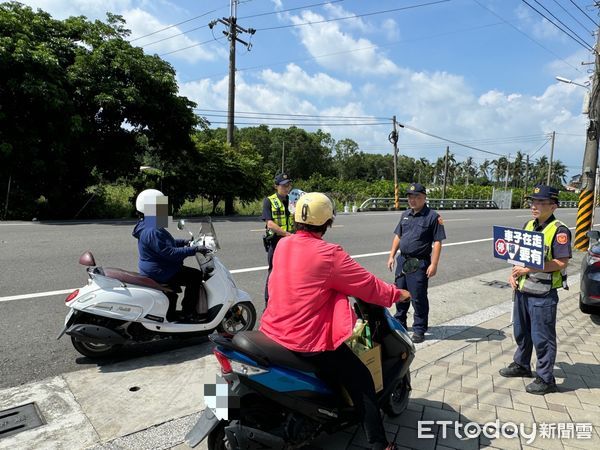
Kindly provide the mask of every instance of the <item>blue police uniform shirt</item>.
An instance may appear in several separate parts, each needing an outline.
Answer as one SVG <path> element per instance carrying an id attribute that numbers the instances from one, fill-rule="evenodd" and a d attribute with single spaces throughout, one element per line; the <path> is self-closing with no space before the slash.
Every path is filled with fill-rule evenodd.
<path id="1" fill-rule="evenodd" d="M 552 254 L 554 259 L 565 258 L 572 258 L 571 239 L 572 239 L 571 232 L 566 226 L 562 225 L 558 227 L 552 242 Z M 541 226 L 535 218 L 534 227 L 534 231 L 543 231 L 547 224 L 557 219 L 552 214 Z M 523 228 L 527 225 L 527 222 Z"/>
<path id="2" fill-rule="evenodd" d="M 422 210 L 416 213 L 411 209 L 404 211 L 394 232 L 400 239 L 400 250 L 403 256 L 425 258 L 431 255 L 433 242 L 444 240 L 446 237 L 443 223 L 439 214 L 425 205 Z"/>

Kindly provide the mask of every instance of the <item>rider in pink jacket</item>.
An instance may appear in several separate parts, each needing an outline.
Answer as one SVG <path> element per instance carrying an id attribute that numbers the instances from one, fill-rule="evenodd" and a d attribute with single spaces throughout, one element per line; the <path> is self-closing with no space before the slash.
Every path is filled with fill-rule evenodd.
<path id="1" fill-rule="evenodd" d="M 374 449 L 395 449 L 395 444 L 388 444 L 380 415 L 373 381 L 367 368 L 344 342 L 351 335 L 356 319 L 348 300 L 348 295 L 358 297 L 367 302 L 387 307 L 399 301 L 407 301 L 410 297 L 409 293 L 379 279 L 356 263 L 339 245 L 326 242 L 322 238 L 327 228 L 331 226 L 334 217 L 332 201 L 322 193 L 308 193 L 300 197 L 296 206 L 295 219 L 297 233 L 280 241 L 274 254 L 273 270 L 269 280 L 269 303 L 261 319 L 260 331 L 283 346 L 310 360 L 329 381 L 344 385 L 361 417 L 367 438 Z"/>

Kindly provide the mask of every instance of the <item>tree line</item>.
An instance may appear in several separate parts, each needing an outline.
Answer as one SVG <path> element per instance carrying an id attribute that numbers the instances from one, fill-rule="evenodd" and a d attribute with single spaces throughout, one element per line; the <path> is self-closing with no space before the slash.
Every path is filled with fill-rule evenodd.
<path id="1" fill-rule="evenodd" d="M 102 197 L 102 187 L 113 182 L 131 186 L 137 191 L 147 187 L 159 187 L 169 196 L 175 212 L 186 200 L 204 197 L 216 205 L 225 199 L 228 213 L 232 213 L 233 199 L 250 202 L 270 192 L 273 175 L 282 169 L 298 180 L 358 180 L 369 183 L 393 179 L 393 158 L 391 154 L 372 154 L 361 151 L 358 143 L 350 139 L 336 140 L 323 130 L 309 131 L 297 127 L 271 128 L 265 125 L 235 129 L 235 147 L 227 145 L 225 129 L 212 129 L 208 120 L 195 114 L 195 103 L 179 95 L 173 67 L 155 55 L 148 55 L 127 41 L 129 34 L 122 17 L 108 13 L 106 21 L 91 21 L 81 16 L 58 21 L 42 10 L 35 10 L 16 2 L 0 3 L 0 219 L 85 217 L 93 208 L 87 207 Z M 446 174 L 448 184 L 502 185 L 508 167 L 508 185 L 518 187 L 544 180 L 548 162 L 544 156 L 531 163 L 527 171 L 523 153 L 517 153 L 515 160 L 486 160 L 477 166 L 471 157 L 460 163 L 450 153 L 447 173 L 443 156 L 433 161 L 399 155 L 397 171 L 399 180 L 440 186 Z M 554 161 L 552 183 L 558 186 L 564 182 L 566 169 L 560 161 Z"/>

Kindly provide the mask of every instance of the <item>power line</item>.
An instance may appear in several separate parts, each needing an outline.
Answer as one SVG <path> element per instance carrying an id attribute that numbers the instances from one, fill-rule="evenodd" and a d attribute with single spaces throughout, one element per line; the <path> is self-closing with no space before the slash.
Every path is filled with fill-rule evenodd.
<path id="1" fill-rule="evenodd" d="M 298 117 L 321 118 L 333 118 L 356 119 L 362 119 L 385 120 L 389 120 L 389 117 L 362 116 L 350 116 L 328 115 L 295 114 L 258 112 L 238 111 L 239 114 L 255 115 L 259 115 L 263 118 L 268 118 L 268 116 L 275 116 Z M 202 111 L 224 113 L 224 110 L 210 109 L 194 108 L 195 111 Z"/>
<path id="2" fill-rule="evenodd" d="M 205 16 L 213 13 L 229 5 L 226 5 L 221 7 L 191 18 L 174 24 L 144 35 L 138 37 L 134 39 L 129 40 L 129 42 L 133 42 L 149 36 L 151 36 L 161 32 L 175 27 L 188 22 L 201 18 Z M 144 45 L 150 45 L 149 43 Z M 179 33 L 182 34 L 184 33 Z"/>
<path id="3" fill-rule="evenodd" d="M 533 6 L 525 0 L 522 0 L 523 4 L 524 3 L 554 26 L 562 32 L 580 45 L 589 50 L 594 51 L 592 47 L 590 47 L 587 43 L 583 42 L 582 42 L 570 34 L 558 25 L 553 21 L 551 20 L 540 11 Z"/>
<path id="4" fill-rule="evenodd" d="M 583 28 L 589 33 L 593 36 L 593 32 L 590 30 L 574 16 L 556 0 L 553 0 L 560 8 Z"/>
<path id="5" fill-rule="evenodd" d="M 551 138 L 548 138 L 543 144 L 532 153 L 529 154 L 530 157 L 532 157 L 537 153 L 546 145 L 550 142 Z"/>
<path id="6" fill-rule="evenodd" d="M 591 46 L 585 42 L 585 40 L 563 22 L 542 4 L 537 0 L 533 0 L 539 5 L 555 19 L 562 25 L 566 28 L 576 37 L 577 37 L 580 42 L 584 44 L 592 50 L 594 49 Z"/>
<path id="7" fill-rule="evenodd" d="M 195 47 L 209 43 L 225 39 L 225 37 L 220 37 L 215 39 L 215 38 L 195 44 L 182 48 L 174 50 L 169 52 L 163 53 L 159 55 L 160 57 L 168 55 L 175 53 Z"/>
<path id="8" fill-rule="evenodd" d="M 582 72 L 578 67 L 574 66 L 559 55 L 539 42 L 535 39 L 514 25 L 492 10 L 478 1 L 479 0 L 472 0 L 476 3 L 482 8 L 485 9 L 492 14 L 497 17 L 505 23 L 534 43 L 563 62 L 570 67 L 579 72 Z"/>
<path id="9" fill-rule="evenodd" d="M 304 123 L 300 124 L 303 126 L 321 127 L 338 126 L 350 127 L 359 126 L 376 126 L 385 125 L 389 126 L 389 121 L 387 122 L 381 122 L 359 123 Z M 257 125 L 278 126 L 276 127 L 286 126 L 290 127 L 299 125 L 299 124 L 297 123 L 279 123 L 251 122 L 237 122 L 236 120 L 236 125 Z M 227 124 L 227 121 L 210 121 L 211 124 Z"/>
<path id="10" fill-rule="evenodd" d="M 334 0 L 332 1 L 312 4 L 276 11 L 255 14 L 238 18 L 238 20 L 241 20 L 249 18 L 253 18 L 262 16 L 278 14 L 286 12 L 314 7 L 345 1 L 346 0 Z M 194 31 L 208 27 L 208 24 L 205 24 L 164 38 L 148 43 L 142 45 L 142 47 L 146 47 L 158 43 L 180 36 L 187 34 Z M 180 23 L 178 24 L 184 23 L 217 11 L 218 9 L 212 11 Z M 145 36 L 148 36 L 178 25 L 179 24 L 174 25 L 150 34 Z M 141 38 L 135 38 L 140 40 Z"/>
<path id="11" fill-rule="evenodd" d="M 304 62 L 335 56 L 380 48 L 392 47 L 397 45 L 424 40 L 437 38 L 458 33 L 472 31 L 495 26 L 502 24 L 504 22 L 494 22 L 496 23 L 487 24 L 473 27 L 463 28 L 447 32 L 411 39 L 401 40 L 386 44 L 374 45 L 324 54 L 315 56 L 298 59 L 275 62 L 271 63 L 243 68 L 238 68 L 236 72 L 250 71 L 293 63 Z M 201 78 L 186 80 L 181 82 L 187 83 L 204 79 L 208 79 L 225 75 L 227 73 L 220 73 L 216 74 L 211 74 Z"/>
<path id="12" fill-rule="evenodd" d="M 372 12 L 371 13 L 357 14 L 349 16 L 342 17 L 329 19 L 325 19 L 320 21 L 309 22 L 271 27 L 261 28 L 257 29 L 257 31 L 267 31 L 288 28 L 310 25 L 314 25 L 336 21 L 352 19 L 394 12 L 439 4 L 442 3 L 448 2 L 451 0 L 439 0 L 431 2 L 425 3 L 403 7 L 391 9 Z"/>
<path id="13" fill-rule="evenodd" d="M 597 23 L 584 11 L 572 0 L 570 0 L 572 4 L 576 6 L 593 24 L 598 27 L 600 25 Z"/>

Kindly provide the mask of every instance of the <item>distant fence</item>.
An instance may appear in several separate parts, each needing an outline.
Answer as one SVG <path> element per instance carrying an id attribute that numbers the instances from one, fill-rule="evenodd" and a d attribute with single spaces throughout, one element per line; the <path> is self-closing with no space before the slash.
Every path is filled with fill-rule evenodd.
<path id="1" fill-rule="evenodd" d="M 434 209 L 446 210 L 453 209 L 500 209 L 494 200 L 470 199 L 435 199 L 427 198 L 427 204 Z M 362 203 L 357 211 L 382 211 L 394 209 L 394 198 L 369 198 Z M 559 201 L 559 207 L 564 208 L 577 208 L 579 202 L 575 201 Z M 399 198 L 399 205 L 400 209 L 404 209 L 408 208 L 407 198 Z"/>
<path id="2" fill-rule="evenodd" d="M 428 198 L 427 203 L 431 208 L 438 209 L 498 209 L 497 205 L 493 200 L 471 199 L 434 199 Z M 358 211 L 371 211 L 394 210 L 394 198 L 369 198 L 362 203 L 358 209 Z M 408 204 L 406 198 L 400 198 L 399 203 L 400 209 L 404 209 L 408 208 Z"/>
<path id="3" fill-rule="evenodd" d="M 559 207 L 564 208 L 577 208 L 578 206 L 578 201 L 559 201 Z"/>

